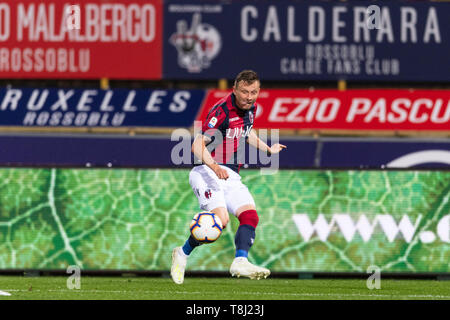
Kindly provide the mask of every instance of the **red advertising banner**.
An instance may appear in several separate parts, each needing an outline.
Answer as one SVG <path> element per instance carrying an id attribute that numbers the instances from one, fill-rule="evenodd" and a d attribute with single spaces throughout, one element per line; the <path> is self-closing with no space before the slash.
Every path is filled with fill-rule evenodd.
<path id="1" fill-rule="evenodd" d="M 29 0 L 25 1 L 9 1 L 0 3 L 0 78 L 60 78 L 89 79 L 105 77 L 116 79 L 160 79 L 162 75 L 161 59 L 162 51 L 162 0 L 78 0 L 74 2 L 42 0 Z"/>
<path id="2" fill-rule="evenodd" d="M 450 90 L 408 90 L 386 89 L 354 90 L 341 91 L 335 90 L 261 90 L 257 103 L 258 107 L 254 128 L 281 129 L 344 130 L 416 130 L 450 131 Z M 204 119 L 210 108 L 221 98 L 230 92 L 217 90 L 211 90 L 208 94 L 197 119 Z"/>

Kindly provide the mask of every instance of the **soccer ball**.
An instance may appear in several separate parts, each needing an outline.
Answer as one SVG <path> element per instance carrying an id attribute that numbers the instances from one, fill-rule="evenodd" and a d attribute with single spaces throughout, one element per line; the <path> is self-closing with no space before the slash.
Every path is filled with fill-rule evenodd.
<path id="1" fill-rule="evenodd" d="M 219 238 L 221 234 L 223 229 L 221 220 L 215 213 L 211 212 L 200 212 L 195 215 L 191 222 L 190 227 L 190 231 L 192 235 L 195 239 L 201 243 L 211 243 L 215 241 Z"/>

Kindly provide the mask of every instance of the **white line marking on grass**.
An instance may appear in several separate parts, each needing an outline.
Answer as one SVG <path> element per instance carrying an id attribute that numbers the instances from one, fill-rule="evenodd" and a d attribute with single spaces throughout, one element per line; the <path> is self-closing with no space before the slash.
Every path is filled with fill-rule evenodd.
<path id="1" fill-rule="evenodd" d="M 398 300 L 401 299 L 421 298 L 442 299 L 450 299 L 450 295 L 430 295 L 432 294 L 416 295 L 411 294 L 409 295 L 381 294 L 365 294 L 355 293 L 351 294 L 347 293 L 290 293 L 266 292 L 248 292 L 236 291 L 229 294 L 259 295 L 264 296 L 272 295 L 273 296 L 280 296 L 281 299 L 283 296 L 304 297 L 338 297 L 342 298 L 357 297 L 364 297 L 389 298 Z M 33 289 L 33 292 L 59 292 L 70 293 L 74 292 L 80 294 L 105 293 L 132 294 L 167 294 L 174 295 L 193 294 L 206 295 L 209 297 L 214 296 L 218 292 L 206 291 L 199 292 L 197 291 L 165 291 L 157 290 L 159 291 L 147 290 L 140 291 L 132 290 L 129 291 L 125 290 L 92 290 L 80 289 L 82 290 L 55 289 L 47 290 Z M 11 292 L 26 292 L 29 290 L 23 289 L 10 289 Z"/>

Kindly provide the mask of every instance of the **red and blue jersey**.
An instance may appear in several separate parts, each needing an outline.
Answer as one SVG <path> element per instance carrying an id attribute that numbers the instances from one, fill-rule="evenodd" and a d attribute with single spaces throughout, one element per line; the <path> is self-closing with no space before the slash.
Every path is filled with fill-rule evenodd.
<path id="1" fill-rule="evenodd" d="M 245 142 L 253 126 L 257 108 L 255 104 L 248 110 L 242 110 L 237 107 L 235 93 L 231 93 L 219 101 L 212 107 L 207 116 L 202 122 L 202 134 L 211 138 L 211 140 L 206 146 L 214 160 L 218 163 L 226 166 L 239 173 L 239 169 L 245 161 Z"/>

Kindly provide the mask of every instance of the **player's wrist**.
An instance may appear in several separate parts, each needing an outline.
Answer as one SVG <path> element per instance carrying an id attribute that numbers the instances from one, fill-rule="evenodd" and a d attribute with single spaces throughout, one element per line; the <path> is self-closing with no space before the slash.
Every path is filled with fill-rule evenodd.
<path id="1" fill-rule="evenodd" d="M 215 171 L 216 170 L 219 168 L 219 164 L 215 161 L 212 162 L 212 163 L 208 165 L 211 169 Z"/>

